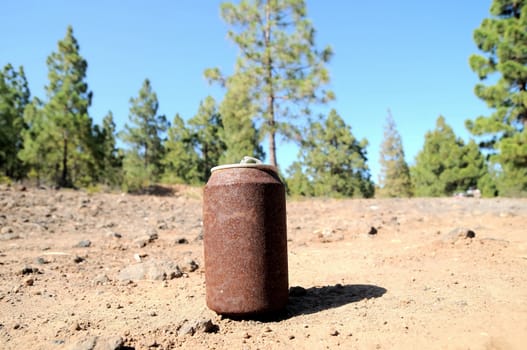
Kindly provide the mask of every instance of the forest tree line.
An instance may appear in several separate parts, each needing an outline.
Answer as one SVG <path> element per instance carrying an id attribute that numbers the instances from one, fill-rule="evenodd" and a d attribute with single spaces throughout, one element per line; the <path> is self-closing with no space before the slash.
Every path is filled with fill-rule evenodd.
<path id="1" fill-rule="evenodd" d="M 210 175 L 210 169 L 217 164 L 235 163 L 247 155 L 259 158 L 268 156 L 271 164 L 276 165 L 276 138 L 281 137 L 296 142 L 300 148 L 297 160 L 281 171 L 290 194 L 306 196 L 373 197 L 445 196 L 479 187 L 484 196 L 524 196 L 527 192 L 527 9 L 525 2 L 494 0 L 490 14 L 474 32 L 474 40 L 482 54 L 470 56 L 469 64 L 482 81 L 491 76 L 497 77 L 495 85 L 477 84 L 474 92 L 494 112 L 490 115 L 466 121 L 466 126 L 475 138 L 466 143 L 456 135 L 443 116 L 438 117 L 435 128 L 425 134 L 425 142 L 411 167 L 406 162 L 401 138 L 391 113 L 387 115 L 380 155 L 381 171 L 377 186 L 371 178 L 366 149 L 369 141 L 356 139 L 351 128 L 334 108 L 326 115 L 312 116 L 311 105 L 330 104 L 335 96 L 327 87 L 330 79 L 326 66 L 333 54 L 330 47 L 319 50 L 315 44 L 314 29 L 308 18 L 304 1 L 290 0 L 258 2 L 245 0 L 238 4 L 226 3 L 221 5 L 221 15 L 230 27 L 229 36 L 240 49 L 233 74 L 227 76 L 217 68 L 206 69 L 204 74 L 210 83 L 222 86 L 226 92 L 220 102 L 208 95 L 201 101 L 194 116 L 186 120 L 177 114 L 169 120 L 158 112 L 159 103 L 155 90 L 147 77 L 136 95 L 131 97 L 128 119 L 123 130 L 116 130 L 113 113 L 109 111 L 100 124 L 94 123 L 89 111 L 93 96 L 87 84 L 87 61 L 80 55 L 80 47 L 71 26 L 47 59 L 48 77 L 44 98 L 32 97 L 23 67 L 6 64 L 0 73 L 0 182 L 30 180 L 40 184 L 78 188 L 99 185 L 131 191 L 136 191 L 157 183 L 204 184 Z M 264 137 L 270 147 L 265 152 L 261 146 Z"/>

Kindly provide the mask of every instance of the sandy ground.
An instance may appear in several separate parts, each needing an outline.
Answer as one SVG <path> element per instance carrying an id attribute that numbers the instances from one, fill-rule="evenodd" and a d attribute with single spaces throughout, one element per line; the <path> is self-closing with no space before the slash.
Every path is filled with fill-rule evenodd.
<path id="1" fill-rule="evenodd" d="M 80 191 L 28 189 L 0 186 L 0 349 L 335 349 L 525 349 L 527 345 L 527 199 L 479 199 L 469 198 L 365 200 L 290 200 L 287 206 L 290 296 L 287 312 L 272 320 L 232 320 L 217 315 L 206 308 L 201 219 L 201 190 L 177 188 L 174 193 L 161 193 L 157 195 L 89 194 Z"/>

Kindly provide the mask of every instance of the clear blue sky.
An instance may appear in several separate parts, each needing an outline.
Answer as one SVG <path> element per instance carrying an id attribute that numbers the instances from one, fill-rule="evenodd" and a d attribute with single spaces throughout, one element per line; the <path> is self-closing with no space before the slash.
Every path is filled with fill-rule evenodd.
<path id="1" fill-rule="evenodd" d="M 478 79 L 468 66 L 468 57 L 477 51 L 472 39 L 473 31 L 489 13 L 491 0 L 447 0 L 439 1 L 399 0 L 360 1 L 356 0 L 307 0 L 308 13 L 317 31 L 317 46 L 332 45 L 335 55 L 329 66 L 332 81 L 331 87 L 338 98 L 321 111 L 335 108 L 351 127 L 355 137 L 369 139 L 368 156 L 373 181 L 377 181 L 379 152 L 387 110 L 391 109 L 403 141 L 407 161 L 412 164 L 416 155 L 422 147 L 425 133 L 434 128 L 437 117 L 443 115 L 459 137 L 469 140 L 463 121 L 489 113 L 484 103 L 472 93 Z M 65 36 L 67 26 L 72 25 L 80 46 L 80 53 L 88 62 L 87 82 L 94 95 L 90 115 L 98 124 L 108 111 L 112 110 L 119 131 L 128 119 L 129 99 L 136 96 L 145 78 L 149 78 L 160 102 L 160 113 L 166 115 L 170 121 L 177 112 L 187 119 L 196 113 L 200 101 L 210 94 L 219 100 L 223 94 L 219 88 L 209 86 L 203 77 L 203 69 L 216 66 L 227 72 L 232 71 L 237 49 L 226 37 L 227 27 L 219 16 L 219 0 L 139 1 L 94 0 L 90 1 L 24 0 L 3 0 L 0 11 L 0 65 L 24 66 L 33 96 L 45 98 L 44 87 L 47 83 L 46 57 L 57 48 L 57 42 Z M 285 143 L 279 143 L 278 160 L 283 170 L 297 157 L 295 147 Z"/>

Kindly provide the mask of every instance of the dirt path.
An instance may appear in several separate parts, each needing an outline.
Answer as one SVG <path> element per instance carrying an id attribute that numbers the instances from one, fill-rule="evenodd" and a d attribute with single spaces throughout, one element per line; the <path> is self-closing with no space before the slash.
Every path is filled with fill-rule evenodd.
<path id="1" fill-rule="evenodd" d="M 309 200 L 288 202 L 289 275 L 292 288 L 287 311 L 279 319 L 268 321 L 247 320 L 237 321 L 220 317 L 206 308 L 201 233 L 201 195 L 199 190 L 180 189 L 170 196 L 137 196 L 117 194 L 88 194 L 78 191 L 24 190 L 2 187 L 0 193 L 0 349 L 281 349 L 401 349 L 416 348 L 439 349 L 523 349 L 527 343 L 527 200 L 462 198 L 394 200 Z"/>

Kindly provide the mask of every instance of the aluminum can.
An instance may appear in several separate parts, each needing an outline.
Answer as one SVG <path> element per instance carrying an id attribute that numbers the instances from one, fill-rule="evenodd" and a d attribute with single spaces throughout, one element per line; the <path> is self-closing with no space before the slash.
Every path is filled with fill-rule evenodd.
<path id="1" fill-rule="evenodd" d="M 206 301 L 208 307 L 219 314 L 242 317 L 273 314 L 284 309 L 288 298 L 288 266 L 285 188 L 278 175 L 275 167 L 259 163 L 247 163 L 218 166 L 212 169 L 211 176 L 204 189 L 203 219 Z"/>

